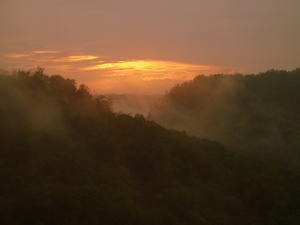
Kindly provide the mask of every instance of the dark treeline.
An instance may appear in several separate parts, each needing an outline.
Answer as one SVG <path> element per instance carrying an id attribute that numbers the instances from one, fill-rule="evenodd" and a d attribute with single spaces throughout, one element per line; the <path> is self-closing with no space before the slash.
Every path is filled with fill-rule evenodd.
<path id="1" fill-rule="evenodd" d="M 51 225 L 55 224 L 66 225 L 132 224 L 154 225 L 229 225 L 293 225 L 300 224 L 299 206 L 300 198 L 299 194 L 300 179 L 298 172 L 281 166 L 271 161 L 261 159 L 228 149 L 215 142 L 188 136 L 182 132 L 164 129 L 154 122 L 145 120 L 143 116 L 137 115 L 133 117 L 111 112 L 110 104 L 105 98 L 93 97 L 85 86 L 77 86 L 73 80 L 65 79 L 60 76 L 47 76 L 39 69 L 32 72 L 21 71 L 10 73 L 1 70 L 0 81 L 0 132 L 1 136 L 0 157 L 0 223 L 14 225 Z M 185 86 L 194 85 L 204 79 L 206 83 L 208 78 L 200 77 L 193 82 L 176 88 L 169 94 L 179 101 L 189 100 L 186 107 L 192 107 L 194 100 Z M 240 103 L 253 108 L 247 98 Z M 263 88 L 266 83 L 263 75 L 261 93 L 266 93 Z M 249 85 L 256 82 L 254 78 L 249 77 Z M 296 84 L 292 77 L 291 90 Z M 291 102 L 298 100 L 295 95 Z M 178 94 L 183 90 L 186 94 Z"/>
<path id="2" fill-rule="evenodd" d="M 282 71 L 272 70 L 255 75 L 228 75 L 198 76 L 193 80 L 179 85 L 170 90 L 163 100 L 151 111 L 150 118 L 168 127 L 186 131 L 190 134 L 214 140 L 231 147 L 252 151 L 256 154 L 270 154 L 275 153 L 289 161 L 299 165 L 300 156 L 300 68 L 293 71 Z"/>

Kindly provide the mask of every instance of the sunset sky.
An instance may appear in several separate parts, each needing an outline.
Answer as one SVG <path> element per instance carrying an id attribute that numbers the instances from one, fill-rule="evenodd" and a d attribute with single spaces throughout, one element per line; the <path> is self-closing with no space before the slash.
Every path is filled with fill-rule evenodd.
<path id="1" fill-rule="evenodd" d="M 73 78 L 79 82 L 87 84 L 94 93 L 142 93 L 151 94 L 162 93 L 175 84 L 192 78 L 198 74 L 245 72 L 261 72 L 268 69 L 293 69 L 300 66 L 300 0 L 294 0 L 124 0 L 1 0 L 0 7 L 0 68 L 7 69 L 31 69 L 39 66 L 45 68 L 47 73 L 53 74 L 58 73 L 66 77 Z"/>

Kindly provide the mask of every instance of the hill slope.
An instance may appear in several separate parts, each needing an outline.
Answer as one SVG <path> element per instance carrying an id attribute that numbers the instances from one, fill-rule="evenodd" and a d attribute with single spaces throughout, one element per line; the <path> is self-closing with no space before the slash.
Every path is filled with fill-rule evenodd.
<path id="1" fill-rule="evenodd" d="M 1 149 L 0 175 L 2 183 L 0 187 L 0 219 L 1 224 L 21 225 L 22 224 L 42 225 L 109 224 L 164 224 L 202 224 L 231 225 L 274 224 L 288 225 L 300 223 L 299 208 L 299 173 L 278 166 L 270 162 L 239 154 L 232 153 L 216 142 L 190 137 L 183 133 L 165 129 L 153 122 L 145 120 L 142 116 L 131 117 L 127 115 L 111 113 L 109 104 L 105 98 L 94 98 L 84 86 L 77 87 L 74 81 L 57 76 L 46 76 L 41 69 L 33 72 L 18 71 L 12 74 L 1 72 L 0 81 L 0 117 Z"/>
<path id="2" fill-rule="evenodd" d="M 272 70 L 256 75 L 232 75 L 198 76 L 194 80 L 182 84 L 175 87 L 165 96 L 164 101 L 157 105 L 151 112 L 150 118 L 168 127 L 184 130 L 191 134 L 209 139 L 218 141 L 229 146 L 252 149 L 280 149 L 286 151 L 298 151 L 300 144 L 300 91 L 300 69 L 292 71 L 280 71 Z"/>

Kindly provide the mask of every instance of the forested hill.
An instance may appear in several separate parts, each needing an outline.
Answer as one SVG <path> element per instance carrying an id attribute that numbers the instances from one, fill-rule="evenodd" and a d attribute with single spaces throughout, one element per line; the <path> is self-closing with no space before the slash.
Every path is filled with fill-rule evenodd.
<path id="1" fill-rule="evenodd" d="M 157 104 L 156 108 L 152 110 L 150 118 L 168 127 L 187 131 L 189 133 L 197 136 L 215 140 L 227 145 L 242 148 L 266 150 L 267 149 L 273 150 L 294 151 L 299 151 L 300 141 L 300 68 L 292 71 L 271 70 L 264 73 L 248 75 L 228 75 L 198 76 L 193 80 L 179 85 L 170 90 L 161 103 Z"/>
<path id="2" fill-rule="evenodd" d="M 206 224 L 211 225 L 259 225 L 278 224 L 283 225 L 300 224 L 299 205 L 300 199 L 299 192 L 299 172 L 283 168 L 270 161 L 264 161 L 228 150 L 218 143 L 188 136 L 184 133 L 165 129 L 154 122 L 148 121 L 141 116 L 132 117 L 124 114 L 115 114 L 111 112 L 109 102 L 104 98 L 94 98 L 85 86 L 77 86 L 73 80 L 65 79 L 60 76 L 48 76 L 40 69 L 32 72 L 20 71 L 12 73 L 1 71 L 0 80 L 0 132 L 1 136 L 0 157 L 0 224 L 21 225 L 51 225 L 55 224 L 66 225 L 133 224 L 154 225 L 194 225 Z M 199 77 L 193 82 L 197 83 L 208 78 Z M 182 89 L 176 88 L 169 95 L 178 93 Z"/>

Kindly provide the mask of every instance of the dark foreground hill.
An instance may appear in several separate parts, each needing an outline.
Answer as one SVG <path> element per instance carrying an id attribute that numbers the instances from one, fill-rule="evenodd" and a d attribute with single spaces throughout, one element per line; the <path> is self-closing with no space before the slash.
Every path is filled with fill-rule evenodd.
<path id="1" fill-rule="evenodd" d="M 227 150 L 218 143 L 190 137 L 181 132 L 167 130 L 153 122 L 147 121 L 141 116 L 132 117 L 125 115 L 112 113 L 106 98 L 94 98 L 84 86 L 77 88 L 73 80 L 65 79 L 59 76 L 46 76 L 41 69 L 31 73 L 22 71 L 10 74 L 1 71 L 0 82 L 0 133 L 1 137 L 0 150 L 0 220 L 0 224 L 19 225 L 78 225 L 86 224 L 155 225 L 226 225 L 266 225 L 270 224 L 291 225 L 300 224 L 299 205 L 299 173 L 281 167 L 270 161 L 264 161 Z"/>

